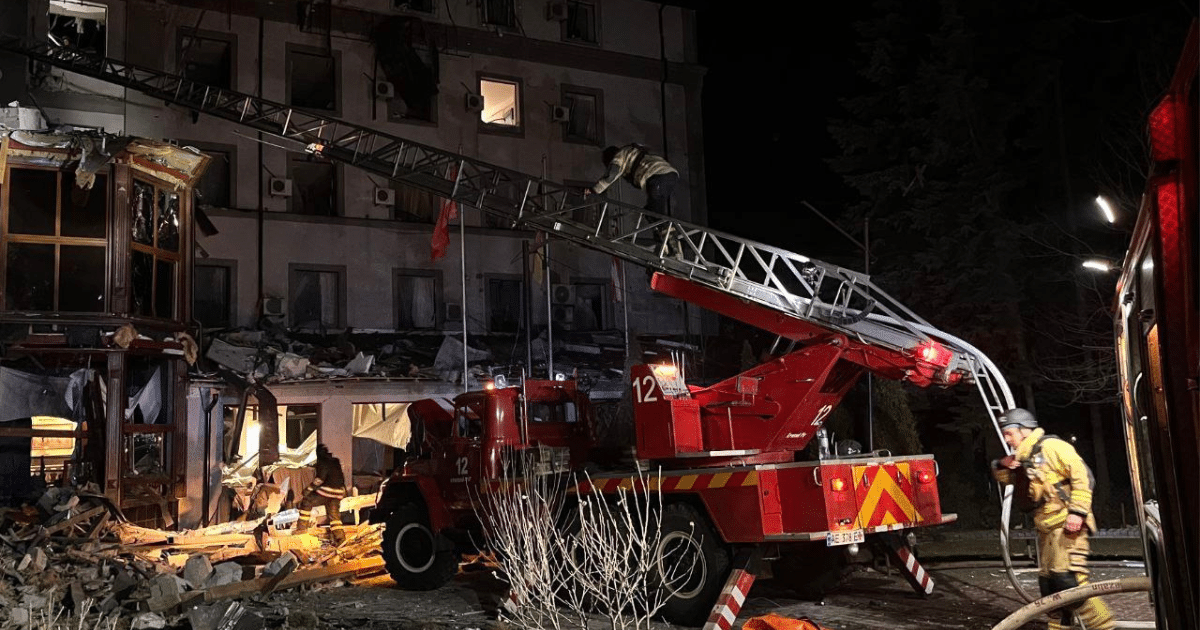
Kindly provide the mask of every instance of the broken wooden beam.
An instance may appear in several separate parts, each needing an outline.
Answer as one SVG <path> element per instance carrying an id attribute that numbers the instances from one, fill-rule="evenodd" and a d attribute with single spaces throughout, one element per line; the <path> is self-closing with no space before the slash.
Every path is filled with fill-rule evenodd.
<path id="1" fill-rule="evenodd" d="M 281 590 L 314 583 L 354 576 L 383 568 L 384 560 L 379 556 L 374 556 L 327 567 L 314 568 L 296 571 L 271 587 L 275 590 Z M 241 597 L 262 592 L 272 581 L 274 577 L 268 577 L 242 581 L 234 584 L 210 588 L 205 591 L 204 601 L 208 603 L 224 599 Z"/>

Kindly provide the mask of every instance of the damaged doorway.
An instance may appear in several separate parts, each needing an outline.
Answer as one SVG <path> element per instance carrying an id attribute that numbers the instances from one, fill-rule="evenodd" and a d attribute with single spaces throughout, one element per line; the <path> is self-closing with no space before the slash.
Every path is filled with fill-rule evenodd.
<path id="1" fill-rule="evenodd" d="M 284 481 L 288 480 L 288 495 L 280 498 L 283 504 L 299 499 L 304 489 L 313 479 L 316 447 L 319 437 L 321 405 L 278 405 L 275 431 L 265 430 L 263 423 L 270 415 L 257 404 L 247 404 L 240 430 L 238 425 L 238 406 L 231 405 L 224 407 L 224 427 L 226 464 L 221 484 L 232 492 L 234 513 L 249 511 L 255 487 L 260 480 L 256 473 L 260 467 L 259 457 L 262 440 L 273 433 L 277 436 L 278 461 L 262 467 L 261 480 L 281 488 Z"/>

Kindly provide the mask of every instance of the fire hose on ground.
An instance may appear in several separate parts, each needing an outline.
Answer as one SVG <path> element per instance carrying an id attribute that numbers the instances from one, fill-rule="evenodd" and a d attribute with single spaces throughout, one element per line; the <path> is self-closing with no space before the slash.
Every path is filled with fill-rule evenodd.
<path id="1" fill-rule="evenodd" d="M 1070 605 L 1079 603 L 1093 597 L 1111 594 L 1131 592 L 1142 592 L 1150 590 L 1150 578 L 1142 576 L 1137 576 L 1091 583 L 1055 593 L 1031 602 L 1010 615 L 991 630 L 1015 630 L 1039 616 L 1043 615 Z"/>

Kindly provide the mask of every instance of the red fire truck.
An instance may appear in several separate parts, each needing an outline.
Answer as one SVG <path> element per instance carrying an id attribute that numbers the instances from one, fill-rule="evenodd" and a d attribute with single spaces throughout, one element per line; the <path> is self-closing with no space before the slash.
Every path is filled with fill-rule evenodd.
<path id="1" fill-rule="evenodd" d="M 1159 630 L 1182 630 L 1200 627 L 1200 468 L 1200 398 L 1198 392 L 1200 357 L 1200 287 L 1197 208 L 1200 203 L 1198 147 L 1200 108 L 1198 101 L 1198 29 L 1193 23 L 1181 60 L 1165 95 L 1149 117 L 1149 133 L 1153 167 L 1118 285 L 1115 308 L 1116 340 L 1127 451 Z"/>
<path id="2" fill-rule="evenodd" d="M 895 456 L 882 452 L 801 460 L 801 451 L 820 434 L 823 422 L 862 375 L 869 373 L 923 385 L 953 385 L 968 374 L 952 366 L 954 353 L 930 339 L 907 350 L 892 350 L 799 318 L 781 317 L 776 311 L 661 272 L 651 279 L 655 290 L 768 329 L 798 343 L 790 353 L 708 387 L 689 386 L 676 365 L 637 365 L 631 373 L 637 456 L 651 472 L 647 478 L 632 469 L 595 472 L 581 491 L 611 494 L 622 488 L 650 487 L 663 493 L 663 540 L 685 541 L 698 567 L 685 587 L 677 588 L 662 614 L 676 623 L 697 624 L 707 619 L 732 569 L 739 550 L 798 562 L 810 582 L 819 582 L 847 556 L 869 557 L 866 546 L 898 563 L 918 593 L 930 593 L 934 586 L 899 533 L 955 520 L 955 515 L 941 513 L 936 477 L 939 470 L 931 455 Z M 587 399 L 571 381 L 527 381 L 521 386 L 460 394 L 449 412 L 433 401 L 416 402 L 410 409 L 424 427 L 424 437 L 403 472 L 388 482 L 373 518 L 387 522 L 383 553 L 397 583 L 410 588 L 437 588 L 451 577 L 457 565 L 456 543 L 482 539 L 475 501 L 491 482 L 503 478 L 514 453 L 535 449 L 557 449 L 565 469 L 579 471 L 590 463 L 592 417 Z"/>

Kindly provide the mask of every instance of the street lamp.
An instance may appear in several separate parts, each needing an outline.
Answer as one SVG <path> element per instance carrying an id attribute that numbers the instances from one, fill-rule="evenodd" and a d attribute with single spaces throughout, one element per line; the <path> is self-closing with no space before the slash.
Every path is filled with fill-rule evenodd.
<path id="1" fill-rule="evenodd" d="M 1108 273 L 1117 269 L 1116 265 L 1111 261 L 1100 259 L 1090 259 L 1083 261 L 1082 266 L 1091 270 Z"/>
<path id="2" fill-rule="evenodd" d="M 1100 194 L 1095 198 L 1095 202 L 1102 212 L 1106 221 L 1110 224 L 1115 224 L 1116 220 L 1116 214 L 1112 206 L 1108 200 Z"/>

